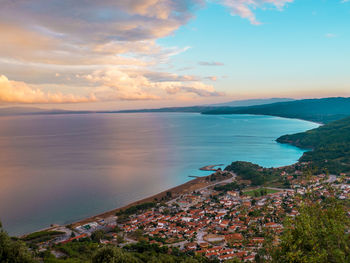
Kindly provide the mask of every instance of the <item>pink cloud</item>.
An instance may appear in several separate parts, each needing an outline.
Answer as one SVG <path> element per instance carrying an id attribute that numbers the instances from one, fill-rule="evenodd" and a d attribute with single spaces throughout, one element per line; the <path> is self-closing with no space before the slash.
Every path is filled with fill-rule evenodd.
<path id="1" fill-rule="evenodd" d="M 238 15 L 249 20 L 252 24 L 257 25 L 262 24 L 256 18 L 255 13 L 254 15 L 254 10 L 258 8 L 263 8 L 264 6 L 271 5 L 278 9 L 281 9 L 289 3 L 291 3 L 295 0 L 219 0 L 222 4 L 230 9 L 232 15 Z"/>

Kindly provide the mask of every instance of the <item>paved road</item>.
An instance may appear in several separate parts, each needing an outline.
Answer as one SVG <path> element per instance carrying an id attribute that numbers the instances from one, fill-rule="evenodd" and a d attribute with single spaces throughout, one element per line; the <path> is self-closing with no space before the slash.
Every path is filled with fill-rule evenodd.
<path id="1" fill-rule="evenodd" d="M 203 236 L 207 233 L 202 230 L 199 230 L 197 234 L 197 235 L 196 239 L 198 243 L 206 242 L 205 241 L 205 239 L 204 241 Z"/>
<path id="2" fill-rule="evenodd" d="M 189 243 L 187 242 L 189 241 L 184 241 L 180 242 L 171 244 L 167 244 L 168 247 L 179 247 L 182 251 L 184 248 L 185 244 Z"/>
<path id="3" fill-rule="evenodd" d="M 222 181 L 216 182 L 207 186 L 203 187 L 199 189 L 196 190 L 199 191 L 200 191 L 216 185 L 218 184 L 229 183 L 233 183 L 231 182 L 235 181 L 236 177 L 236 174 L 235 174 L 231 172 L 230 172 L 232 176 L 231 178 L 227 179 Z"/>
<path id="4" fill-rule="evenodd" d="M 197 189 L 195 190 L 197 191 L 201 191 L 210 187 L 212 187 L 218 184 L 229 183 L 234 182 L 236 178 L 236 174 L 235 174 L 231 172 L 230 172 L 232 176 L 231 178 L 221 181 L 213 183 L 214 184 L 210 184 L 204 187 Z M 170 205 L 175 202 L 180 198 L 178 197 L 176 198 L 171 200 L 167 202 L 165 203 L 169 205 Z"/>
<path id="5" fill-rule="evenodd" d="M 326 182 L 331 183 L 335 182 L 337 180 L 337 176 L 335 175 L 329 175 L 329 177 L 326 181 Z"/>
<path id="6" fill-rule="evenodd" d="M 126 242 L 121 244 L 120 243 L 120 247 L 123 247 L 129 244 L 135 243 L 139 242 L 138 241 L 128 238 L 124 236 L 125 237 L 123 237 Z"/>
<path id="7" fill-rule="evenodd" d="M 264 188 L 278 191 L 295 191 L 292 189 L 285 189 L 281 188 L 269 187 L 264 187 Z M 258 187 L 257 189 L 259 189 Z"/>

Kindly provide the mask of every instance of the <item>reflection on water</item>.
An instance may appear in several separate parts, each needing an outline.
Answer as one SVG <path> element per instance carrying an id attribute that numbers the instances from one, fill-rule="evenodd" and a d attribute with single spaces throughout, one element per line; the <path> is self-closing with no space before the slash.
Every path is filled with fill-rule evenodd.
<path id="1" fill-rule="evenodd" d="M 0 119 L 0 219 L 11 234 L 20 234 L 46 227 L 53 223 L 67 223 L 108 210 L 118 207 L 182 183 L 190 179 L 187 175 L 203 175 L 208 174 L 197 169 L 208 164 L 227 163 L 236 160 L 243 160 L 255 162 L 268 167 L 286 165 L 295 162 L 302 154 L 301 150 L 290 146 L 277 144 L 274 140 L 280 135 L 298 132 L 317 127 L 315 123 L 270 117 L 241 115 L 223 116 L 208 116 L 196 114 L 153 114 L 110 114 L 4 117 Z"/>

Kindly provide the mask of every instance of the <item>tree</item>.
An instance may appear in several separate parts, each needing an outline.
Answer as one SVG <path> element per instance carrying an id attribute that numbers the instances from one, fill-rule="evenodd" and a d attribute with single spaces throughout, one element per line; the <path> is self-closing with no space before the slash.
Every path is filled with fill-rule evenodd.
<path id="1" fill-rule="evenodd" d="M 100 240 L 104 238 L 105 232 L 102 230 L 98 230 L 94 231 L 91 235 L 91 239 L 96 242 L 100 242 Z"/>
<path id="2" fill-rule="evenodd" d="M 124 252 L 120 249 L 115 247 L 109 246 L 108 247 L 104 247 L 98 250 L 96 254 L 93 256 L 92 263 L 136 263 L 138 262 L 136 258 L 131 255 L 130 253 L 126 253 Z"/>
<path id="3" fill-rule="evenodd" d="M 238 263 L 243 262 L 241 260 L 236 257 L 232 259 L 231 259 L 225 262 L 230 263 Z"/>
<path id="4" fill-rule="evenodd" d="M 135 230 L 133 234 L 137 240 L 140 240 L 143 236 L 144 233 L 142 229 L 139 229 Z"/>
<path id="5" fill-rule="evenodd" d="M 124 239 L 122 235 L 117 235 L 117 243 L 120 244 L 124 242 Z"/>
<path id="6" fill-rule="evenodd" d="M 315 263 L 350 262 L 350 249 L 349 234 L 345 233 L 350 228 L 350 223 L 343 207 L 333 201 L 325 208 L 318 204 L 312 204 L 308 206 L 304 205 L 300 210 L 300 215 L 293 220 L 287 220 L 285 226 L 285 230 L 281 238 L 281 242 L 280 247 L 276 249 L 272 256 L 274 262 L 310 262 Z"/>
<path id="7" fill-rule="evenodd" d="M 22 241 L 18 241 L 12 240 L 4 230 L 3 230 L 1 222 L 0 223 L 0 262 L 3 263 L 31 263 L 35 262 L 31 254 L 28 250 L 24 243 Z"/>

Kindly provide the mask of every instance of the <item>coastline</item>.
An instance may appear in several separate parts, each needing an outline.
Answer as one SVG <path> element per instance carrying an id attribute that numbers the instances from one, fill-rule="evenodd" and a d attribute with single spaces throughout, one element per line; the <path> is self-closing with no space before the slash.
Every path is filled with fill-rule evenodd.
<path id="1" fill-rule="evenodd" d="M 175 199 L 179 196 L 187 192 L 191 192 L 198 189 L 215 185 L 205 180 L 211 175 L 204 176 L 192 177 L 195 178 L 184 183 L 163 191 L 136 201 L 127 204 L 121 207 L 115 208 L 111 210 L 76 221 L 69 223 L 61 225 L 52 224 L 51 226 L 43 229 L 21 235 L 23 236 L 40 231 L 51 230 L 60 226 L 65 226 L 71 228 L 75 228 L 76 226 L 83 225 L 90 222 L 113 216 L 119 211 L 124 210 L 133 206 L 149 202 L 159 201 L 162 197 L 166 197 L 168 192 L 172 192 L 172 198 L 170 199 Z M 296 118 L 279 116 L 273 115 L 249 114 L 238 114 L 241 115 L 246 115 L 265 116 L 281 118 L 290 119 L 296 119 L 309 122 L 315 123 L 321 126 L 325 124 L 305 119 Z M 219 166 L 223 166 L 225 164 L 217 164 L 213 165 L 209 165 L 199 168 L 199 170 L 204 171 L 209 171 L 216 172 L 220 168 L 214 168 Z M 287 166 L 282 166 L 274 168 L 278 169 L 282 168 Z M 288 144 L 300 148 L 296 145 L 289 143 L 285 143 Z M 275 140 L 279 143 L 285 144 L 281 142 L 278 142 L 278 138 Z M 296 163 L 300 162 L 298 160 Z"/>
<path id="2" fill-rule="evenodd" d="M 163 198 L 167 197 L 168 193 L 170 192 L 172 197 L 171 200 L 173 200 L 182 195 L 191 192 L 218 184 L 223 183 L 228 180 L 232 180 L 235 175 L 231 174 L 230 178 L 225 178 L 222 180 L 218 180 L 214 182 L 207 180 L 211 175 L 204 176 L 196 178 L 184 183 L 156 194 L 128 204 L 124 206 L 107 211 L 100 214 L 89 217 L 66 225 L 66 226 L 70 228 L 74 228 L 80 225 L 83 225 L 90 222 L 113 216 L 119 211 L 124 210 L 133 206 L 149 202 L 159 201 Z M 45 230 L 54 229 L 57 226 L 53 226 Z"/>
<path id="3" fill-rule="evenodd" d="M 162 198 L 167 196 L 170 191 L 171 193 L 171 199 L 166 201 L 174 200 L 184 194 L 199 190 L 219 184 L 234 180 L 236 176 L 232 172 L 230 177 L 222 178 L 213 182 L 207 179 L 215 172 L 211 174 L 206 176 L 198 177 L 189 181 L 169 189 L 165 190 L 161 192 L 130 203 L 124 206 L 120 207 L 95 215 L 67 224 L 61 225 L 52 224 L 50 227 L 45 228 L 32 232 L 27 233 L 19 236 L 18 237 L 22 238 L 30 234 L 42 231 L 52 231 L 58 228 L 62 227 L 66 227 L 72 229 L 79 226 L 95 221 L 107 218 L 111 216 L 115 216 L 119 211 L 124 210 L 133 206 L 138 205 L 149 202 L 153 202 L 157 200 L 159 202 Z"/>
<path id="4" fill-rule="evenodd" d="M 209 165 L 199 168 L 199 170 L 204 171 L 216 171 L 220 168 L 214 168 L 217 167 L 225 165 L 223 164 L 217 164 L 215 165 Z"/>

